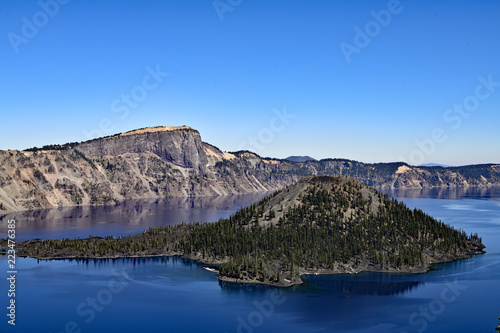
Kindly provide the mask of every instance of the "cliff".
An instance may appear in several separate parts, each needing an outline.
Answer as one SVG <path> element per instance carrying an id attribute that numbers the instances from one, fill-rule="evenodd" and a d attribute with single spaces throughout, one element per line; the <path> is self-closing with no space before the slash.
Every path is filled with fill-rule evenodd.
<path id="1" fill-rule="evenodd" d="M 14 150 L 0 151 L 0 214 L 13 211 L 63 206 L 108 204 L 131 198 L 153 198 L 210 195 L 228 195 L 280 189 L 307 175 L 331 175 L 352 176 L 371 186 L 395 188 L 415 188 L 481 186 L 500 185 L 500 165 L 491 164 L 449 168 L 435 167 L 414 167 L 401 163 L 389 163 L 367 164 L 349 160 L 335 159 L 301 162 L 264 158 L 248 151 L 228 153 L 202 141 L 199 132 L 187 126 L 175 127 L 162 126 L 142 129 L 84 142 L 49 146 L 21 151 Z"/>
<path id="2" fill-rule="evenodd" d="M 140 130 L 136 130 L 103 139 L 77 144 L 74 148 L 86 156 L 91 158 L 110 156 L 117 156 L 127 154 L 138 154 L 151 153 L 163 160 L 179 167 L 191 169 L 199 174 L 206 174 L 208 171 L 207 167 L 208 161 L 199 132 L 187 126 L 173 127 L 162 126 L 164 127 L 147 128 Z"/>

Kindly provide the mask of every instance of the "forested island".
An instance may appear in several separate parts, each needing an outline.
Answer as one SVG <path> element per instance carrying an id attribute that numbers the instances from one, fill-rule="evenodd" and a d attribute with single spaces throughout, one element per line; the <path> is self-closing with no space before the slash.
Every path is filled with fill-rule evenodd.
<path id="1" fill-rule="evenodd" d="M 423 273 L 433 264 L 452 261 L 485 252 L 478 234 L 468 235 L 437 220 L 418 209 L 411 210 L 402 203 L 388 197 L 350 177 L 308 176 L 293 184 L 268 196 L 259 202 L 241 209 L 227 219 L 221 219 L 214 223 L 198 223 L 152 228 L 138 235 L 127 237 L 90 237 L 85 239 L 31 240 L 17 244 L 18 255 L 42 259 L 73 258 L 104 258 L 158 256 L 180 256 L 209 264 L 217 265 L 218 278 L 225 281 L 259 283 L 280 286 L 288 286 L 301 283 L 301 274 L 356 273 L 363 271 Z"/>

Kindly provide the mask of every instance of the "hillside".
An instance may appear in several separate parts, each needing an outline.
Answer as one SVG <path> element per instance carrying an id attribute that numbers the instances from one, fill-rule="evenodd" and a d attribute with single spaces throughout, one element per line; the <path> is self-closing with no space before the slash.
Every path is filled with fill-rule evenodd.
<path id="1" fill-rule="evenodd" d="M 417 209 L 411 210 L 404 205 L 351 178 L 343 177 L 316 176 L 303 178 L 296 183 L 267 197 L 258 203 L 242 209 L 227 219 L 222 219 L 215 223 L 194 224 L 159 227 L 135 236 L 116 239 L 110 238 L 94 238 L 71 240 L 28 241 L 18 243 L 19 255 L 42 259 L 63 258 L 106 258 L 163 255 L 177 255 L 211 264 L 219 264 L 219 278 L 223 281 L 260 283 L 283 286 L 301 283 L 300 275 L 322 273 L 357 273 L 363 271 L 419 273 L 427 271 L 432 264 L 451 261 L 484 252 L 481 240 L 477 235 L 467 235 L 444 224 Z"/>
<path id="2" fill-rule="evenodd" d="M 327 159 L 318 161 L 294 162 L 286 160 L 263 158 L 249 151 L 227 153 L 210 144 L 203 142 L 199 132 L 187 126 L 173 127 L 162 126 L 142 129 L 79 143 L 72 143 L 34 148 L 24 151 L 9 150 L 0 152 L 0 214 L 21 210 L 77 205 L 95 205 L 108 204 L 131 198 L 152 198 L 209 195 L 228 195 L 280 189 L 307 175 L 351 176 L 371 186 L 395 188 L 427 188 L 440 186 L 451 187 L 500 185 L 500 165 L 489 164 L 449 168 L 435 167 L 414 167 L 401 163 L 386 163 L 370 164 L 340 159 Z"/>

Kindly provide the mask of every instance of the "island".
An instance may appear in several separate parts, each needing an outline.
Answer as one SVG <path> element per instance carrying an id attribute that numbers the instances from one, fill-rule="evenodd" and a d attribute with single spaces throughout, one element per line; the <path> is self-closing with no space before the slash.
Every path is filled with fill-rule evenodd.
<path id="1" fill-rule="evenodd" d="M 417 209 L 410 209 L 404 204 L 350 177 L 316 176 L 305 176 L 295 183 L 271 194 L 259 202 L 239 210 L 228 218 L 212 223 L 195 223 L 153 228 L 137 235 L 126 237 L 90 237 L 85 239 L 29 240 L 17 244 L 18 256 L 29 257 L 40 259 L 145 257 L 150 256 L 179 256 L 215 266 L 219 280 L 240 283 L 254 283 L 285 287 L 302 283 L 301 274 L 316 274 L 358 273 L 364 271 L 406 273 L 423 273 L 428 271 L 432 265 L 467 258 L 484 252 L 481 238 L 476 234 L 467 235 L 463 230 L 457 230 Z M 5 247 L 6 240 L 2 240 L 0 247 Z"/>

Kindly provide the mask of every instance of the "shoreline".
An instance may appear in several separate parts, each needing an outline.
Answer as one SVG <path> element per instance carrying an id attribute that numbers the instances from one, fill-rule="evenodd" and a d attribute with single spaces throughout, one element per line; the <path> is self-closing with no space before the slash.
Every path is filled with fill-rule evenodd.
<path id="1" fill-rule="evenodd" d="M 57 260 L 98 260 L 139 258 L 176 257 L 183 259 L 190 260 L 201 265 L 203 269 L 217 274 L 216 276 L 219 281 L 223 282 L 239 284 L 248 284 L 263 285 L 273 287 L 287 288 L 305 283 L 301 277 L 304 275 L 333 275 L 348 274 L 353 275 L 366 272 L 377 273 L 400 274 L 425 274 L 431 271 L 434 266 L 472 258 L 473 256 L 487 253 L 483 250 L 476 250 L 475 253 L 457 255 L 452 258 L 449 257 L 440 261 L 430 262 L 424 265 L 409 267 L 405 266 L 398 268 L 391 267 L 389 268 L 377 268 L 372 263 L 354 268 L 351 266 L 343 264 L 339 267 L 335 269 L 321 269 L 313 270 L 301 268 L 299 272 L 299 278 L 292 280 L 284 278 L 281 282 L 265 281 L 261 281 L 257 279 L 238 279 L 225 276 L 221 276 L 219 270 L 211 267 L 207 267 L 202 265 L 219 265 L 225 262 L 223 260 L 211 259 L 207 260 L 193 255 L 186 256 L 178 252 L 173 252 L 158 254 L 131 255 L 129 256 L 119 255 L 96 257 L 64 256 L 58 257 L 43 257 L 31 256 L 27 254 L 15 254 L 19 257 L 46 261 Z M 1 250 L 0 255 L 6 255 Z"/>
<path id="2" fill-rule="evenodd" d="M 260 193 L 270 193 L 276 190 L 279 190 L 283 188 L 276 188 L 264 191 L 255 191 L 239 193 L 232 193 L 217 195 L 218 194 L 212 195 L 207 194 L 205 195 L 183 195 L 179 196 L 171 195 L 163 197 L 155 196 L 151 196 L 128 198 L 112 203 L 89 204 L 69 205 L 65 205 L 33 209 L 23 209 L 4 212 L 0 212 L 0 219 L 10 214 L 26 212 L 31 212 L 64 208 L 89 207 L 111 207 L 119 205 L 126 201 L 135 200 L 149 200 L 154 201 L 160 199 L 199 198 L 213 198 L 229 196 L 250 195 Z M 419 190 L 442 189 L 457 189 L 480 188 L 491 188 L 496 187 L 500 188 L 500 183 L 498 184 L 486 184 L 472 185 L 450 186 L 449 185 L 425 187 L 409 187 L 405 186 L 401 187 L 391 187 L 382 185 L 376 186 L 369 185 L 378 191 L 395 190 Z"/>

